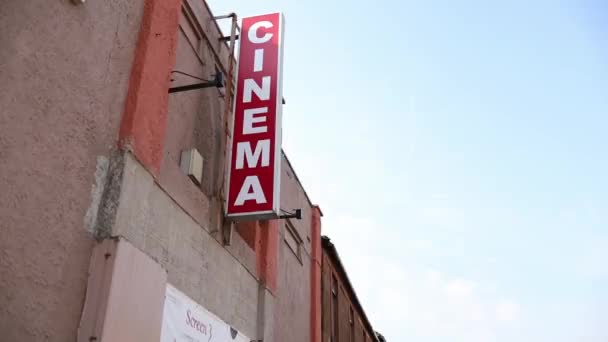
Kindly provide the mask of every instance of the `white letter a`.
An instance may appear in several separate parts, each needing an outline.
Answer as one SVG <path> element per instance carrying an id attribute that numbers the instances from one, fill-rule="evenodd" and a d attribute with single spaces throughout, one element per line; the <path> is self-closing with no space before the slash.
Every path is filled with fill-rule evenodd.
<path id="1" fill-rule="evenodd" d="M 235 206 L 239 206 L 243 205 L 245 201 L 250 200 L 255 200 L 257 204 L 262 204 L 267 202 L 260 184 L 259 180 L 257 176 L 247 176 L 244 181 L 240 191 L 235 201 Z"/>

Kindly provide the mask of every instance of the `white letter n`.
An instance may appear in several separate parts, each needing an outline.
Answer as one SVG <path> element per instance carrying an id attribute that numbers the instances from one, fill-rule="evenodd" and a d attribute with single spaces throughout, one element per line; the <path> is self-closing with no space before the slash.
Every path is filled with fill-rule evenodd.
<path id="1" fill-rule="evenodd" d="M 252 98 L 252 93 L 255 93 L 260 100 L 268 100 L 270 97 L 270 90 L 271 76 L 266 76 L 262 78 L 262 87 L 259 86 L 254 79 L 244 79 L 243 103 L 247 103 L 251 102 Z"/>

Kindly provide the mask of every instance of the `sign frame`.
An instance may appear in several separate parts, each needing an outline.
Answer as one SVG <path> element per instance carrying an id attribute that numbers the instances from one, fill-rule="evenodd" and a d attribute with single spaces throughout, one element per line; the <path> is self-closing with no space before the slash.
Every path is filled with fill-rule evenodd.
<path id="1" fill-rule="evenodd" d="M 283 83 L 284 31 L 284 14 L 279 12 L 264 14 L 242 18 L 241 24 L 239 56 L 236 68 L 236 81 L 234 87 L 235 91 L 232 105 L 231 132 L 229 139 L 229 145 L 227 158 L 228 162 L 227 174 L 225 186 L 224 215 L 234 221 L 252 219 L 272 219 L 280 217 L 280 198 L 281 176 L 282 150 L 282 113 L 283 97 L 282 93 Z M 243 66 L 241 61 L 243 42 L 248 39 L 248 35 L 249 31 L 245 32 L 243 22 L 257 18 L 277 15 L 278 27 L 276 31 L 278 36 L 276 75 L 275 99 L 270 99 L 275 105 L 274 113 L 268 113 L 269 116 L 274 114 L 274 126 L 266 126 L 274 131 L 274 142 L 270 143 L 273 149 L 273 158 L 270 158 L 273 175 L 272 184 L 272 203 L 270 208 L 264 210 L 242 211 L 231 210 L 233 207 L 230 202 L 235 200 L 231 191 L 232 180 L 234 182 L 233 171 L 235 160 L 235 125 L 237 113 L 237 104 L 244 102 L 242 98 L 243 94 L 239 92 L 240 84 L 245 81 L 241 78 L 241 69 Z M 244 112 L 239 114 L 244 117 Z M 262 189 L 264 192 L 269 189 Z"/>

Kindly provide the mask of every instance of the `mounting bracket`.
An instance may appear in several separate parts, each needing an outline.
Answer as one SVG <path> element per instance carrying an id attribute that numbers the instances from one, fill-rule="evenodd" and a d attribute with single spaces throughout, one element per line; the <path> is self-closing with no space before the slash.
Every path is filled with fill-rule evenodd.
<path id="1" fill-rule="evenodd" d="M 228 42 L 233 38 L 230 36 L 224 36 L 219 38 L 219 40 L 222 42 Z M 238 34 L 237 33 L 234 37 L 235 40 L 238 40 L 240 35 Z"/>
<path id="2" fill-rule="evenodd" d="M 286 212 L 288 214 L 281 215 L 277 218 L 282 219 L 289 219 L 294 218 L 299 220 L 302 218 L 301 213 L 302 210 L 300 209 L 294 209 L 296 210 L 292 213 Z"/>
<path id="3" fill-rule="evenodd" d="M 168 93 L 174 93 L 187 91 L 192 90 L 207 88 L 211 87 L 222 88 L 224 87 L 224 77 L 223 73 L 218 71 L 215 75 L 214 79 L 205 82 L 188 85 L 169 88 Z"/>

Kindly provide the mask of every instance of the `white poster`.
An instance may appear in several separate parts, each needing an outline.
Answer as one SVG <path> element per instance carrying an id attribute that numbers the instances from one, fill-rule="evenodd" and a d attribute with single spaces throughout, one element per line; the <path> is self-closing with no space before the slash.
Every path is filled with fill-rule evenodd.
<path id="1" fill-rule="evenodd" d="M 231 327 L 227 324 L 171 285 L 168 285 L 166 291 L 163 318 L 161 336 L 161 342 L 250 342 L 250 339 Z"/>

